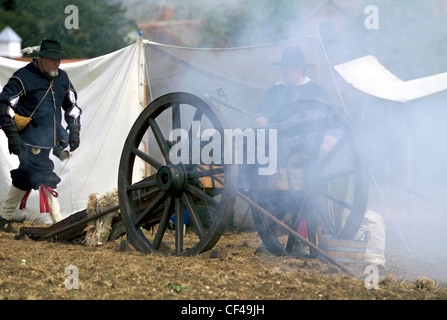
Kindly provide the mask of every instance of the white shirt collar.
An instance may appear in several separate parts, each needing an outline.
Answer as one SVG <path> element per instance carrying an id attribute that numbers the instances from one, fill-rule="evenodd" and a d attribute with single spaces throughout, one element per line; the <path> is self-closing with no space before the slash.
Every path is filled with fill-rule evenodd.
<path id="1" fill-rule="evenodd" d="M 312 80 L 308 77 L 306 75 L 302 83 L 298 85 L 297 86 L 305 84 L 311 81 Z M 288 86 L 284 81 L 282 78 L 281 80 L 275 83 L 275 85 L 283 85 Z"/>

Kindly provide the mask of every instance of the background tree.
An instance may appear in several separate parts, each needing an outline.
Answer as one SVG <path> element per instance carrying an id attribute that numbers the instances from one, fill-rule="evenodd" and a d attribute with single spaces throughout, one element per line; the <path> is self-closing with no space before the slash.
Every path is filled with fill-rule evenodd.
<path id="1" fill-rule="evenodd" d="M 61 41 L 65 51 L 73 58 L 91 58 L 117 50 L 127 45 L 124 40 L 126 34 L 134 25 L 125 18 L 125 11 L 121 4 L 111 4 L 104 0 L 73 0 L 68 3 L 56 0 L 41 1 L 37 0 L 1 0 L 0 13 L 0 29 L 8 25 L 14 29 L 23 40 L 22 47 L 34 46 L 39 44 L 43 38 L 49 38 Z M 75 5 L 79 10 L 79 29 L 67 29 L 64 24 L 69 14 L 64 11 L 68 5 Z"/>
<path id="2" fill-rule="evenodd" d="M 37 45 L 45 36 L 61 40 L 66 51 L 75 58 L 89 58 L 104 54 L 121 48 L 128 44 L 123 40 L 130 30 L 137 34 L 136 23 L 154 21 L 161 6 L 168 5 L 174 9 L 174 20 L 201 19 L 203 38 L 200 47 L 227 47 L 246 46 L 284 40 L 307 34 L 309 29 L 314 27 L 312 17 L 322 10 L 327 9 L 339 12 L 348 21 L 341 34 L 336 34 L 332 25 L 323 21 L 318 26 L 333 64 L 344 62 L 368 54 L 375 54 L 383 64 L 402 79 L 410 79 L 445 71 L 447 67 L 447 59 L 444 58 L 447 52 L 447 20 L 442 14 L 446 9 L 441 7 L 445 1 L 433 0 L 403 0 L 399 1 L 379 0 L 361 0 L 340 2 L 333 0 L 197 0 L 75 0 L 67 2 L 56 0 L 0 0 L 0 28 L 10 25 L 23 39 L 23 47 Z M 376 5 L 379 10 L 379 30 L 367 30 L 364 25 L 366 16 L 364 9 L 369 5 Z M 79 29 L 67 30 L 64 25 L 67 14 L 63 13 L 68 4 L 77 6 L 79 10 Z M 349 8 L 349 14 L 342 13 Z"/>

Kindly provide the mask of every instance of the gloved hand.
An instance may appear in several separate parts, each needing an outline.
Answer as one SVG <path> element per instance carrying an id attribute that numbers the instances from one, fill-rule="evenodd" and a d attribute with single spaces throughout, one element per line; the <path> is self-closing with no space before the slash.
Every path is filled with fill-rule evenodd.
<path id="1" fill-rule="evenodd" d="M 69 140 L 70 152 L 74 151 L 75 150 L 79 147 L 80 143 L 80 124 L 70 124 L 68 125 L 69 135 Z"/>
<path id="2" fill-rule="evenodd" d="M 22 142 L 18 133 L 16 127 L 14 123 L 10 123 L 12 124 L 3 125 L 2 128 L 6 135 L 8 139 L 8 146 L 10 154 L 12 154 L 19 155 L 22 147 Z"/>

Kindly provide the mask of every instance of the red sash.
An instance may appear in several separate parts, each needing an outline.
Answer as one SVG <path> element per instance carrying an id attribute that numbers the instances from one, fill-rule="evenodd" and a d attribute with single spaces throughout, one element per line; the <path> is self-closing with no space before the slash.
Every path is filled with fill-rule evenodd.
<path id="1" fill-rule="evenodd" d="M 48 196 L 47 192 L 50 192 L 51 196 L 58 197 L 58 193 L 50 187 L 45 185 L 41 184 L 39 188 L 40 200 L 40 212 L 43 213 L 48 213 L 50 212 L 50 208 L 48 200 Z M 19 209 L 21 210 L 25 209 L 27 200 L 31 191 L 29 189 L 23 197 L 20 204 Z"/>

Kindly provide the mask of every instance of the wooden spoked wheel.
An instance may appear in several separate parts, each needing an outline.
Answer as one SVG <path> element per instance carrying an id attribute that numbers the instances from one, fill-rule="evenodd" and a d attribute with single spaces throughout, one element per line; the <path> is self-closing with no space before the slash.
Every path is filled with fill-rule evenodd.
<path id="1" fill-rule="evenodd" d="M 218 109 L 209 102 L 191 94 L 180 92 L 175 92 L 164 95 L 150 103 L 139 116 L 129 133 L 122 152 L 119 169 L 118 188 L 121 214 L 129 240 L 136 249 L 144 253 L 161 252 L 177 255 L 195 255 L 212 248 L 219 239 L 231 217 L 236 195 L 234 184 L 237 180 L 237 167 L 221 164 L 223 161 L 210 162 L 209 158 L 217 157 L 216 148 L 210 153 L 210 149 L 202 148 L 205 142 L 224 137 L 224 130 L 228 125 Z M 192 228 L 184 229 L 187 220 Z M 221 148 L 225 148 L 222 142 Z"/>
<path id="2" fill-rule="evenodd" d="M 277 174 L 267 177 L 258 177 L 258 183 L 254 184 L 248 195 L 253 200 L 292 229 L 307 237 L 309 241 L 316 244 L 316 233 L 320 232 L 341 239 L 354 239 L 364 216 L 367 204 L 369 189 L 368 169 L 359 134 L 345 113 L 327 104 L 312 100 L 304 100 L 292 103 L 280 111 L 269 127 L 278 129 L 278 157 L 279 169 Z M 252 207 L 255 223 L 264 244 L 270 252 L 279 255 L 287 255 L 295 253 L 299 243 L 295 236 Z"/>

